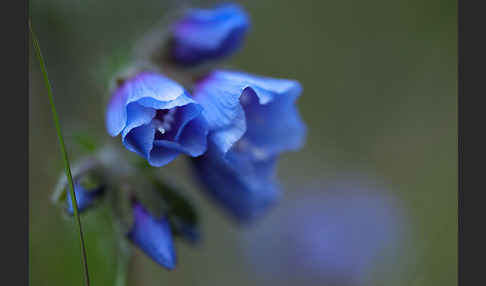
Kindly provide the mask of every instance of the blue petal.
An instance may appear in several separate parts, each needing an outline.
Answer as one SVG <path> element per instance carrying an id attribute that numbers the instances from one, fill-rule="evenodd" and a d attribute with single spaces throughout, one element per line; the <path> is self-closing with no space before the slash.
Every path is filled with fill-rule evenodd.
<path id="1" fill-rule="evenodd" d="M 87 190 L 75 181 L 74 188 L 78 210 L 79 212 L 83 212 L 94 204 L 96 200 L 104 191 L 104 187 L 100 187 L 93 190 Z M 73 215 L 74 213 L 71 197 L 70 191 L 67 191 L 67 195 L 66 199 L 67 205 L 67 210 L 69 214 Z"/>
<path id="2" fill-rule="evenodd" d="M 275 158 L 271 158 L 257 162 L 250 160 L 250 157 L 245 154 L 239 154 L 231 152 L 230 156 L 224 156 L 212 147 L 210 150 L 202 156 L 193 160 L 193 164 L 197 175 L 202 183 L 207 194 L 211 197 L 230 214 L 240 222 L 249 222 L 253 219 L 263 214 L 265 210 L 276 202 L 280 193 L 280 188 L 274 177 L 275 166 L 276 162 Z"/>
<path id="3" fill-rule="evenodd" d="M 175 135 L 168 137 L 174 141 L 164 140 L 153 140 L 153 147 L 148 158 L 149 163 L 153 166 L 163 166 L 176 158 L 179 153 L 182 153 L 194 157 L 201 155 L 206 151 L 208 129 L 205 121 L 201 116 L 201 106 L 197 104 L 190 104 L 178 108 L 176 120 L 179 125 L 175 127 Z"/>
<path id="4" fill-rule="evenodd" d="M 106 118 L 106 125 L 108 132 L 111 136 L 116 136 L 124 129 L 127 124 L 127 105 L 132 102 L 137 102 L 146 107 L 152 107 L 157 104 L 164 106 L 158 108 L 169 108 L 186 104 L 192 101 L 182 86 L 166 77 L 156 73 L 148 72 L 143 72 L 124 82 L 114 93 L 107 107 Z"/>
<path id="5" fill-rule="evenodd" d="M 187 96 L 186 92 L 182 86 L 176 82 L 160 74 L 149 72 L 143 72 L 138 75 L 128 82 L 128 91 L 127 104 L 131 102 L 135 102 L 145 98 L 146 99 L 152 99 L 161 102 L 171 102 L 181 97 Z"/>
<path id="6" fill-rule="evenodd" d="M 282 151 L 298 149 L 302 146 L 305 138 L 306 129 L 295 107 L 295 102 L 303 89 L 297 81 L 256 76 L 238 72 L 221 70 L 212 73 L 197 84 L 194 93 L 195 98 L 203 107 L 203 115 L 208 123 L 211 141 L 225 154 L 239 140 L 244 136 L 252 146 L 264 150 L 267 156 L 272 156 Z"/>
<path id="7" fill-rule="evenodd" d="M 248 17 L 242 8 L 236 4 L 225 4 L 212 9 L 192 9 L 187 12 L 184 17 L 175 23 L 171 29 L 172 38 L 171 47 L 171 56 L 174 61 L 182 65 L 195 65 L 210 60 L 222 58 L 229 56 L 239 49 L 249 27 L 249 21 Z"/>
<path id="8" fill-rule="evenodd" d="M 174 160 L 182 151 L 186 151 L 180 146 L 180 144 L 169 141 L 161 140 L 157 140 L 153 142 L 153 148 L 150 153 L 148 160 L 149 164 L 155 167 L 159 167 L 163 166 Z"/>
<path id="9" fill-rule="evenodd" d="M 135 128 L 130 130 L 124 137 L 123 135 L 122 141 L 126 148 L 133 152 L 137 153 L 143 157 L 148 158 L 149 155 L 153 147 L 153 143 L 155 135 L 155 129 L 151 125 L 147 124 Z"/>
<path id="10" fill-rule="evenodd" d="M 178 141 L 185 128 L 190 122 L 196 118 L 201 114 L 202 108 L 199 104 L 188 104 L 179 108 L 178 107 L 178 112 L 176 115 L 176 122 L 180 125 L 178 126 L 177 127 L 177 131 L 174 137 L 174 140 Z"/>
<path id="11" fill-rule="evenodd" d="M 184 153 L 194 157 L 200 156 L 206 151 L 207 147 L 207 138 L 208 130 L 206 121 L 202 117 L 198 117 L 193 120 L 187 124 L 183 131 L 178 139 L 180 143 L 184 147 L 186 151 Z"/>
<path id="12" fill-rule="evenodd" d="M 134 203 L 133 210 L 134 220 L 134 224 L 127 237 L 147 255 L 160 265 L 165 267 L 170 270 L 174 268 L 176 263 L 176 259 L 170 227 L 168 220 L 164 217 L 157 219 L 153 217 L 138 203 Z"/>
<path id="13" fill-rule="evenodd" d="M 146 97 L 142 98 L 137 101 L 136 102 L 141 105 L 146 107 L 150 107 L 156 109 L 171 109 L 180 106 L 188 105 L 189 104 L 194 103 L 194 100 L 185 92 L 178 97 L 173 100 L 169 101 L 159 101 L 158 99 L 150 97 Z"/>
<path id="14" fill-rule="evenodd" d="M 157 167 L 165 165 L 176 158 L 181 153 L 194 157 L 202 155 L 206 150 L 206 142 L 207 128 L 203 121 L 197 119 L 190 122 L 183 133 L 179 142 L 164 140 L 155 140 L 153 143 L 153 147 L 150 153 L 148 160 L 151 165 Z"/>
<path id="15" fill-rule="evenodd" d="M 253 89 L 246 89 L 240 99 L 245 101 L 244 107 L 247 127 L 247 131 L 244 136 L 255 150 L 262 156 L 271 156 L 289 150 L 297 150 L 303 145 L 306 133 L 306 128 L 300 117 L 295 104 L 295 97 L 289 96 L 280 98 L 263 105 L 259 103 L 258 98 Z"/>
<path id="16" fill-rule="evenodd" d="M 149 124 L 154 117 L 157 112 L 152 108 L 148 108 L 141 105 L 135 102 L 127 105 L 127 122 L 125 127 L 122 132 L 122 137 L 126 137 L 129 132 L 134 128 L 144 125 Z"/>
<path id="17" fill-rule="evenodd" d="M 128 97 L 127 86 L 123 86 L 116 90 L 112 97 L 111 97 L 107 107 L 105 122 L 108 133 L 112 136 L 116 136 L 122 131 L 126 124 L 127 119 L 126 102 Z"/>
<path id="18" fill-rule="evenodd" d="M 211 139 L 224 153 L 238 140 L 242 137 L 246 130 L 246 124 L 244 112 L 239 100 L 242 90 L 233 82 L 220 80 L 216 74 L 212 74 L 203 81 L 198 84 L 193 95 L 203 108 L 203 116 L 207 122 L 210 133 L 212 130 Z"/>

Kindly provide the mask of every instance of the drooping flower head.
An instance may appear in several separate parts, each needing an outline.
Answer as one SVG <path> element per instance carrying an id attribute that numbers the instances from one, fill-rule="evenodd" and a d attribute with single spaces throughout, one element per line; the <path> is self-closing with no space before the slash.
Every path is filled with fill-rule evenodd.
<path id="1" fill-rule="evenodd" d="M 296 279 L 301 282 L 309 280 L 318 284 L 341 285 L 365 285 L 366 280 L 380 258 L 386 256 L 391 257 L 398 249 L 398 241 L 404 224 L 403 214 L 399 211 L 397 201 L 390 196 L 378 191 L 366 189 L 359 185 L 343 184 L 333 189 L 297 195 L 280 208 L 281 212 L 276 214 L 252 233 L 248 233 L 243 239 L 243 251 L 249 265 L 253 267 L 262 278 L 268 278 L 275 282 L 275 276 L 286 281 Z"/>
<path id="2" fill-rule="evenodd" d="M 175 63 L 188 66 L 195 65 L 211 60 L 221 59 L 229 56 L 235 52 L 241 45 L 248 29 L 249 25 L 249 21 L 248 17 L 242 8 L 236 4 L 223 4 L 211 9 L 189 9 L 180 20 L 176 21 L 171 27 L 170 56 Z"/>
<path id="3" fill-rule="evenodd" d="M 162 166 L 173 160 L 181 153 L 191 156 L 198 156 L 205 152 L 206 146 L 207 126 L 201 114 L 202 109 L 200 105 L 191 98 L 184 88 L 174 81 L 160 74 L 153 72 L 141 72 L 132 77 L 125 80 L 116 88 L 108 105 L 106 115 L 106 125 L 109 135 L 114 136 L 122 133 L 122 141 L 126 148 L 147 159 L 151 166 Z"/>
<path id="4" fill-rule="evenodd" d="M 306 129 L 298 113 L 295 104 L 301 92 L 301 86 L 297 81 L 256 76 L 234 71 L 217 70 L 211 73 L 195 86 L 194 96 L 203 108 L 203 115 L 210 129 L 208 153 L 193 161 L 196 169 L 208 192 L 234 215 L 241 220 L 252 218 L 261 212 L 277 198 L 279 189 L 274 176 L 277 156 L 282 152 L 300 148 L 304 142 Z"/>
<path id="5" fill-rule="evenodd" d="M 147 255 L 160 265 L 165 267 L 170 270 L 174 268 L 176 264 L 176 257 L 173 244 L 172 234 L 168 219 L 166 217 L 154 218 L 141 204 L 134 202 L 132 206 L 133 208 L 133 226 L 127 235 L 129 239 Z"/>

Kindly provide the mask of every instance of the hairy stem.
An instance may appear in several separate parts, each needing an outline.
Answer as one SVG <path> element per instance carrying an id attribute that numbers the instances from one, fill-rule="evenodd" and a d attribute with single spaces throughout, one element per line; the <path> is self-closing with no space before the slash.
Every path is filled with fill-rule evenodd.
<path id="1" fill-rule="evenodd" d="M 39 63 L 42 74 L 43 74 L 44 82 L 48 92 L 49 101 L 54 123 L 56 130 L 64 165 L 65 173 L 69 183 L 69 189 L 71 196 L 71 200 L 74 212 L 74 216 L 77 223 L 82 255 L 82 262 L 84 269 L 85 285 L 89 286 L 90 284 L 86 251 L 82 228 L 80 217 L 79 215 L 76 197 L 74 190 L 74 186 L 68 156 L 66 150 L 56 109 L 54 102 L 51 84 L 50 84 L 46 68 L 39 44 L 32 27 L 30 19 L 29 20 L 29 27 L 35 53 Z"/>

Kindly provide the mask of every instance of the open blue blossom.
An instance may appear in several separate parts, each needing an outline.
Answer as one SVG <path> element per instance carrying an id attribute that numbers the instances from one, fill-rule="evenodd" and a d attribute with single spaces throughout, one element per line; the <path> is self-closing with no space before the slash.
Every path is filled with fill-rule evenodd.
<path id="1" fill-rule="evenodd" d="M 193 161 L 197 171 L 208 192 L 240 220 L 252 218 L 262 211 L 278 197 L 279 189 L 274 176 L 277 157 L 281 152 L 298 149 L 303 145 L 306 129 L 296 109 L 295 103 L 301 92 L 301 86 L 297 81 L 256 76 L 238 72 L 221 70 L 213 72 L 196 84 L 194 97 L 203 107 L 203 115 L 210 129 L 208 153 Z"/>
<path id="2" fill-rule="evenodd" d="M 99 185 L 91 189 L 87 189 L 78 181 L 74 181 L 74 189 L 79 213 L 84 211 L 90 207 L 93 206 L 97 199 L 104 193 L 105 189 L 104 185 Z M 74 214 L 70 191 L 67 191 L 66 201 L 68 213 L 72 215 Z"/>
<path id="3" fill-rule="evenodd" d="M 142 72 L 123 82 L 115 91 L 108 105 L 106 115 L 106 124 L 108 132 L 112 137 L 122 133 L 122 141 L 126 148 L 146 158 L 152 166 L 162 166 L 173 160 L 181 153 L 194 157 L 203 154 L 206 149 L 206 138 L 208 130 L 206 123 L 201 115 L 202 107 L 192 99 L 182 86 L 162 75 L 152 72 Z"/>
<path id="4" fill-rule="evenodd" d="M 354 189 L 338 188 L 317 194 L 301 195 L 290 200 L 281 208 L 282 212 L 277 214 L 259 228 L 255 229 L 244 238 L 244 252 L 249 264 L 264 278 L 270 278 L 274 284 L 276 276 L 286 282 L 290 279 L 296 279 L 302 283 L 304 279 L 332 285 L 367 285 L 365 280 L 383 256 L 391 257 L 397 251 L 398 241 L 402 234 L 400 229 L 404 227 L 402 214 L 397 208 L 396 200 L 376 191 L 365 190 L 355 185 Z"/>
<path id="5" fill-rule="evenodd" d="M 211 9 L 191 9 L 178 21 L 171 28 L 171 43 L 169 52 L 172 59 L 177 63 L 183 65 L 196 65 L 205 61 L 218 59 L 226 57 L 235 52 L 241 45 L 248 29 L 249 25 L 249 20 L 243 9 L 238 4 L 224 4 Z"/>
<path id="6" fill-rule="evenodd" d="M 174 268 L 176 263 L 176 257 L 173 244 L 172 234 L 168 220 L 166 217 L 156 218 L 152 217 L 139 203 L 135 202 L 133 205 L 133 211 L 134 223 L 132 228 L 128 234 L 128 238 L 146 254 L 160 265 L 165 267 L 170 270 Z"/>

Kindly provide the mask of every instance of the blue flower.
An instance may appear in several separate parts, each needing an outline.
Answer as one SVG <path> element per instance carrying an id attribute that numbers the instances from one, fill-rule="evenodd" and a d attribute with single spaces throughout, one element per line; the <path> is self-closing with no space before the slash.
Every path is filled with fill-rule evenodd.
<path id="1" fill-rule="evenodd" d="M 255 217 L 275 201 L 279 193 L 279 188 L 275 178 L 275 168 L 278 155 L 283 152 L 300 148 L 304 144 L 306 129 L 296 109 L 295 103 L 301 92 L 301 85 L 296 81 L 255 76 L 233 71 L 214 71 L 198 83 L 195 88 L 194 97 L 203 107 L 203 115 L 210 128 L 208 153 L 194 160 L 194 166 L 207 191 L 231 213 L 241 220 L 245 220 Z"/>
<path id="2" fill-rule="evenodd" d="M 381 255 L 390 255 L 395 252 L 404 227 L 402 214 L 397 207 L 397 203 L 393 198 L 372 190 L 368 190 L 359 185 L 346 184 L 333 189 L 319 190 L 319 193 L 302 195 L 288 200 L 287 206 L 281 206 L 282 213 L 277 213 L 259 228 L 245 237 L 245 253 L 249 265 L 254 266 L 259 275 L 273 279 L 278 276 L 285 281 L 289 279 L 307 279 L 333 285 L 367 285 L 365 280 L 373 269 Z"/>
<path id="3" fill-rule="evenodd" d="M 112 137 L 122 133 L 122 141 L 126 148 L 146 158 L 151 166 L 161 166 L 165 165 L 174 159 L 181 153 L 194 157 L 203 154 L 206 149 L 207 134 L 208 130 L 206 123 L 201 115 L 202 107 L 192 99 L 182 86 L 162 75 L 151 72 L 142 72 L 122 83 L 115 91 L 108 105 L 106 115 L 106 124 L 108 132 Z"/>
<path id="4" fill-rule="evenodd" d="M 160 265 L 165 267 L 170 270 L 174 268 L 176 263 L 176 257 L 173 244 L 172 235 L 168 219 L 164 217 L 156 219 L 149 214 L 139 203 L 135 202 L 133 205 L 133 211 L 134 223 L 132 228 L 128 234 L 128 238 L 146 254 Z"/>
<path id="5" fill-rule="evenodd" d="M 196 65 L 209 60 L 213 60 L 223 58 L 228 56 L 235 52 L 241 45 L 248 29 L 249 25 L 249 20 L 243 9 L 238 4 L 224 4 L 211 9 L 191 9 L 178 21 L 171 28 L 171 34 L 170 57 L 177 63 L 183 65 Z"/>
<path id="6" fill-rule="evenodd" d="M 86 189 L 79 181 L 74 181 L 74 189 L 79 213 L 84 211 L 90 207 L 93 206 L 97 199 L 104 193 L 105 189 L 104 185 L 99 185 L 90 189 Z M 73 215 L 74 213 L 71 197 L 71 194 L 69 190 L 67 190 L 66 202 L 67 206 L 67 210 L 69 214 Z"/>

